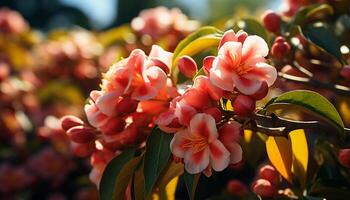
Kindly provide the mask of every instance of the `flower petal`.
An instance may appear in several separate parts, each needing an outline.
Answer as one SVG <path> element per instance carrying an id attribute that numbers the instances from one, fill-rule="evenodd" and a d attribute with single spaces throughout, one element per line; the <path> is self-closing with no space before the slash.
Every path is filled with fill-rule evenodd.
<path id="1" fill-rule="evenodd" d="M 159 59 L 169 67 L 170 70 L 172 65 L 172 61 L 173 53 L 166 51 L 159 46 L 157 45 L 152 45 L 152 48 L 149 55 L 150 58 L 157 58 Z"/>
<path id="2" fill-rule="evenodd" d="M 209 148 L 210 150 L 210 163 L 212 167 L 215 171 L 221 171 L 225 169 L 228 166 L 230 162 L 230 153 L 225 147 L 219 140 L 217 140 L 211 143 Z"/>
<path id="3" fill-rule="evenodd" d="M 261 80 L 253 78 L 247 75 L 243 76 L 240 76 L 235 73 L 233 73 L 233 79 L 234 83 L 239 91 L 244 94 L 249 95 L 251 95 L 255 93 L 260 89 L 262 82 Z"/>
<path id="4" fill-rule="evenodd" d="M 171 139 L 170 147 L 172 154 L 173 154 L 177 157 L 182 158 L 184 158 L 186 151 L 188 151 L 188 148 L 185 148 L 184 146 L 188 141 L 189 133 L 187 129 L 186 129 L 184 130 L 183 130 L 176 132 L 172 140 Z"/>
<path id="5" fill-rule="evenodd" d="M 229 91 L 233 91 L 234 89 L 234 83 L 232 79 L 232 72 L 231 72 L 216 64 L 217 63 L 219 58 L 216 58 L 214 61 L 213 66 L 210 70 L 210 72 L 209 74 L 211 83 L 216 86 L 224 90 Z"/>
<path id="6" fill-rule="evenodd" d="M 265 57 L 267 56 L 269 51 L 267 43 L 266 44 L 265 40 L 258 36 L 254 35 L 250 36 L 248 36 L 245 40 L 243 44 L 242 51 L 242 62 L 243 62 L 250 58 L 255 57 Z"/>
<path id="7" fill-rule="evenodd" d="M 179 121 L 182 125 L 188 126 L 189 125 L 192 118 L 197 112 L 194 108 L 182 102 L 178 102 L 176 103 L 175 116 L 178 117 Z"/>
<path id="8" fill-rule="evenodd" d="M 241 147 L 238 142 L 233 142 L 227 145 L 225 145 L 228 150 L 230 153 L 230 164 L 234 164 L 239 163 L 242 159 L 242 154 L 243 152 Z"/>
<path id="9" fill-rule="evenodd" d="M 237 41 L 237 38 L 235 32 L 231 29 L 227 31 L 226 31 L 220 41 L 219 48 L 218 46 L 219 50 L 226 42 L 233 41 Z"/>
<path id="10" fill-rule="evenodd" d="M 210 160 L 209 148 L 205 148 L 204 150 L 197 152 L 194 151 L 194 149 L 190 149 L 185 153 L 184 158 L 185 168 L 188 173 L 192 174 L 196 174 L 201 172 L 207 168 L 209 164 Z"/>
<path id="11" fill-rule="evenodd" d="M 139 101 L 143 101 L 148 100 L 156 96 L 157 94 L 157 90 L 148 84 L 143 84 L 135 89 L 131 95 L 132 98 Z"/>
<path id="12" fill-rule="evenodd" d="M 118 113 L 116 113 L 116 107 L 118 99 L 118 96 L 121 95 L 117 93 L 119 92 L 107 92 L 102 95 L 103 96 L 98 97 L 96 101 L 96 105 L 101 112 L 109 116 L 113 116 Z"/>
<path id="13" fill-rule="evenodd" d="M 266 81 L 268 85 L 269 86 L 273 85 L 277 78 L 277 72 L 276 68 L 266 63 L 263 63 L 261 62 L 256 64 L 254 69 L 250 71 L 250 72 L 246 77 L 252 80 L 253 79 L 258 79 L 262 81 Z"/>
<path id="14" fill-rule="evenodd" d="M 189 126 L 191 134 L 196 134 L 206 138 L 209 138 L 207 139 L 209 143 L 213 141 L 217 138 L 218 138 L 218 133 L 216 127 L 215 119 L 210 115 L 202 113 L 199 113 L 194 116 L 190 122 L 190 126 Z"/>
<path id="15" fill-rule="evenodd" d="M 161 89 L 165 85 L 166 85 L 167 80 L 167 76 L 163 70 L 158 67 L 154 66 L 151 67 L 143 71 L 142 75 L 144 80 L 146 84 L 150 84 L 151 86 L 157 90 Z"/>

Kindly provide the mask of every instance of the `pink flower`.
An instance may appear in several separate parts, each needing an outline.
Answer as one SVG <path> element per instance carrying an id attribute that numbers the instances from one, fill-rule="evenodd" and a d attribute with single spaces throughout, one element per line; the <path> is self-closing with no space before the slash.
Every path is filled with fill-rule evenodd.
<path id="1" fill-rule="evenodd" d="M 195 115 L 191 120 L 188 128 L 177 132 L 171 142 L 170 147 L 172 152 L 176 157 L 180 158 L 184 158 L 185 167 L 186 171 L 192 174 L 200 173 L 204 170 L 210 165 L 215 171 L 222 171 L 229 165 L 230 161 L 230 153 L 225 147 L 223 143 L 218 139 L 219 137 L 214 118 L 207 114 L 200 113 Z"/>
<path id="2" fill-rule="evenodd" d="M 231 29 L 225 33 L 220 42 L 218 55 L 214 60 L 209 74 L 211 82 L 218 87 L 227 91 L 233 91 L 236 87 L 242 94 L 251 95 L 258 91 L 263 82 L 267 82 L 268 86 L 271 86 L 277 78 L 277 73 L 276 69 L 267 63 L 264 57 L 268 55 L 269 50 L 265 41 L 260 37 L 255 35 L 251 36 L 247 36 L 245 32 L 241 31 L 236 34 Z"/>
<path id="3" fill-rule="evenodd" d="M 122 94 L 131 93 L 132 98 L 139 101 L 148 100 L 156 96 L 167 84 L 167 74 L 170 70 L 170 65 L 172 57 L 172 53 L 163 50 L 161 47 L 154 45 L 148 58 L 142 50 L 137 49 L 131 52 L 129 57 L 113 65 L 104 76 L 102 83 L 102 90 L 109 92 L 113 92 L 115 96 L 124 95 Z"/>

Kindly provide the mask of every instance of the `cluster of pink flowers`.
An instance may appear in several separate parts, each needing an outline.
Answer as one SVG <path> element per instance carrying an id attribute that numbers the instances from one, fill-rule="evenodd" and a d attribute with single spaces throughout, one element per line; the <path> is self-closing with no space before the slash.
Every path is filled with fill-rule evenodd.
<path id="1" fill-rule="evenodd" d="M 218 55 L 205 57 L 203 62 L 205 74 L 195 77 L 193 85 L 180 94 L 169 77 L 171 71 L 172 53 L 168 52 L 157 46 L 153 46 L 148 56 L 141 50 L 137 49 L 132 51 L 128 57 L 114 64 L 103 76 L 100 90 L 91 91 L 89 102 L 84 106 L 88 124 L 78 118 L 69 116 L 62 119 L 62 125 L 73 142 L 73 151 L 80 156 L 91 156 L 91 162 L 93 169 L 90 174 L 90 178 L 97 184 L 107 163 L 114 157 L 119 155 L 125 148 L 142 146 L 153 126 L 158 125 L 160 129 L 169 134 L 174 133 L 170 148 L 175 160 L 184 163 L 186 171 L 193 174 L 200 173 L 210 176 L 213 170 L 222 172 L 228 165 L 239 163 L 242 159 L 242 147 L 238 144 L 242 130 L 241 126 L 238 122 L 223 120 L 224 114 L 219 102 L 223 97 L 232 101 L 237 115 L 247 116 L 255 110 L 255 101 L 266 96 L 268 89 L 274 82 L 277 76 L 276 69 L 268 64 L 265 58 L 269 50 L 265 41 L 257 36 L 250 36 L 242 31 L 235 33 L 231 30 L 225 33 L 220 42 Z M 197 64 L 190 56 L 182 56 L 178 61 L 179 71 L 191 79 L 197 72 Z"/>
<path id="2" fill-rule="evenodd" d="M 257 36 L 248 36 L 248 34 L 242 31 L 235 33 L 231 29 L 225 33 L 220 42 L 218 55 L 216 57 L 210 56 L 204 59 L 204 70 L 207 76 L 196 76 L 193 87 L 189 88 L 180 96 L 173 99 L 167 112 L 162 113 L 158 118 L 157 123 L 162 130 L 166 132 L 176 132 L 170 147 L 175 157 L 183 161 L 188 172 L 193 174 L 203 172 L 209 177 L 213 168 L 216 171 L 221 171 L 226 168 L 229 164 L 235 164 L 242 160 L 242 150 L 238 142 L 241 130 L 241 125 L 236 122 L 222 122 L 223 113 L 219 104 L 219 100 L 224 96 L 238 96 L 228 98 L 234 101 L 234 111 L 239 115 L 245 116 L 254 111 L 255 107 L 255 100 L 263 98 L 267 93 L 268 87 L 272 85 L 277 77 L 276 69 L 268 64 L 265 59 L 269 51 L 266 42 L 261 38 Z M 184 75 L 189 76 L 193 75 L 196 70 L 196 64 L 192 62 L 190 58 L 186 57 L 181 57 L 179 64 L 179 69 Z"/>
<path id="3" fill-rule="evenodd" d="M 182 13 L 180 9 L 174 8 L 169 10 L 168 8 L 162 6 L 154 8 L 145 10 L 141 12 L 139 16 L 133 19 L 131 23 L 132 28 L 137 32 L 143 35 L 145 34 L 150 36 L 154 39 L 158 39 L 169 33 L 175 36 L 180 35 L 187 34 L 198 28 L 198 22 L 190 21 L 186 15 Z"/>
<path id="4" fill-rule="evenodd" d="M 167 109 L 169 100 L 177 95 L 176 89 L 172 86 L 172 82 L 168 77 L 171 67 L 172 53 L 168 52 L 157 46 L 153 46 L 151 51 L 148 56 L 141 50 L 137 49 L 131 52 L 129 57 L 116 63 L 103 75 L 103 79 L 101 85 L 101 90 L 95 90 L 90 93 L 90 100 L 85 106 L 85 111 L 89 124 L 85 123 L 81 120 L 73 116 L 69 116 L 62 119 L 62 125 L 73 142 L 73 151 L 80 156 L 87 156 L 92 154 L 91 159 L 91 163 L 94 168 L 91 173 L 90 176 L 95 183 L 98 183 L 106 164 L 123 150 L 129 147 L 136 147 L 142 145 L 154 125 L 154 118 L 160 113 Z"/>

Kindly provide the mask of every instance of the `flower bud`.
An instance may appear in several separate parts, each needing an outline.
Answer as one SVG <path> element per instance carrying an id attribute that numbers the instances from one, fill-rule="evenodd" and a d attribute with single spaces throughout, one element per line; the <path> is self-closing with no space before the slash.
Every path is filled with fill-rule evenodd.
<path id="1" fill-rule="evenodd" d="M 339 150 L 338 158 L 340 163 L 345 167 L 348 168 L 350 168 L 350 148 L 346 149 L 343 149 Z"/>
<path id="2" fill-rule="evenodd" d="M 280 29 L 281 25 L 281 17 L 273 11 L 272 10 L 268 10 L 262 15 L 261 19 L 264 26 L 267 30 L 274 33 L 278 33 Z"/>
<path id="3" fill-rule="evenodd" d="M 345 65 L 341 71 L 340 74 L 344 79 L 349 80 L 350 80 L 350 65 Z"/>
<path id="4" fill-rule="evenodd" d="M 67 130 L 67 134 L 70 139 L 74 142 L 79 143 L 87 143 L 91 142 L 95 140 L 95 131 L 93 128 L 80 125 L 81 126 L 77 126 L 70 128 L 71 129 Z"/>
<path id="5" fill-rule="evenodd" d="M 255 109 L 255 105 L 256 101 L 252 98 L 248 96 L 244 95 L 238 95 L 234 101 L 233 106 L 235 114 L 236 114 L 239 116 L 249 116 Z"/>
<path id="6" fill-rule="evenodd" d="M 282 37 L 280 36 L 276 38 L 272 46 L 271 50 L 271 54 L 276 57 L 278 58 L 282 58 L 283 57 L 290 52 L 291 48 L 290 44 Z"/>
<path id="7" fill-rule="evenodd" d="M 229 194 L 237 196 L 242 197 L 246 194 L 247 194 L 248 191 L 246 185 L 244 185 L 241 181 L 237 180 L 230 180 L 227 185 L 227 189 L 228 193 L 231 193 Z"/>
<path id="8" fill-rule="evenodd" d="M 214 118 L 216 123 L 220 122 L 221 120 L 222 115 L 221 111 L 217 108 L 216 107 L 212 107 L 207 109 L 203 112 L 210 115 Z"/>
<path id="9" fill-rule="evenodd" d="M 215 58 L 215 56 L 208 56 L 204 58 L 203 61 L 203 69 L 206 75 L 208 75 L 210 70 L 212 66 L 212 64 Z"/>
<path id="10" fill-rule="evenodd" d="M 261 178 L 267 180 L 271 183 L 275 185 L 277 185 L 279 181 L 279 175 L 275 168 L 270 165 L 266 165 L 262 167 L 261 167 L 258 174 L 259 178 Z"/>
<path id="11" fill-rule="evenodd" d="M 252 95 L 249 95 L 256 100 L 260 100 L 264 98 L 267 94 L 269 90 L 268 85 L 265 81 L 264 81 L 261 86 L 259 90 L 257 92 Z"/>
<path id="12" fill-rule="evenodd" d="M 263 179 L 259 179 L 255 181 L 252 186 L 252 189 L 255 194 L 259 195 L 264 198 L 273 197 L 276 193 L 276 188 L 267 180 Z"/>
<path id="13" fill-rule="evenodd" d="M 119 116 L 123 116 L 127 115 L 136 111 L 138 105 L 138 101 L 134 100 L 129 97 L 124 97 L 126 98 L 121 99 L 118 103 L 116 107 L 116 112 Z"/>
<path id="14" fill-rule="evenodd" d="M 197 65 L 195 61 L 190 57 L 188 56 L 183 56 L 179 58 L 178 62 L 178 66 L 179 70 L 185 77 L 189 78 L 193 78 L 197 72 Z"/>
<path id="15" fill-rule="evenodd" d="M 95 143 L 93 142 L 88 143 L 84 143 L 80 144 L 80 143 L 71 142 L 71 147 L 73 154 L 79 157 L 85 157 L 89 156 L 94 152 L 95 148 Z"/>
<path id="16" fill-rule="evenodd" d="M 60 119 L 61 123 L 62 129 L 66 131 L 71 128 L 77 126 L 83 125 L 84 123 L 81 119 L 75 116 L 71 115 L 67 115 L 65 116 Z"/>
<path id="17" fill-rule="evenodd" d="M 126 124 L 125 120 L 123 118 L 115 117 L 116 118 L 111 118 L 104 126 L 100 128 L 103 133 L 104 134 L 109 135 L 121 132 L 124 128 Z"/>

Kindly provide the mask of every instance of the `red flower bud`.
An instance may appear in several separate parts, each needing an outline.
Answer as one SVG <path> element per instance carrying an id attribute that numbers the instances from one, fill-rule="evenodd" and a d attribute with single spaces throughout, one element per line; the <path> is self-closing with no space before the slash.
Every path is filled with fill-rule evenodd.
<path id="1" fill-rule="evenodd" d="M 215 123 L 216 121 L 217 123 L 221 121 L 222 114 L 220 110 L 219 109 L 215 107 L 212 107 L 207 109 L 203 112 L 210 115 L 215 119 Z"/>
<path id="2" fill-rule="evenodd" d="M 78 143 L 72 142 L 71 145 L 71 147 L 73 154 L 79 157 L 85 157 L 89 156 L 94 152 L 95 148 L 95 143 L 93 142 L 80 144 Z"/>
<path id="3" fill-rule="evenodd" d="M 123 116 L 127 115 L 136 111 L 138 105 L 138 101 L 136 101 L 130 98 L 130 97 L 126 97 L 122 99 L 118 102 L 116 109 L 116 113 L 119 115 Z"/>
<path id="4" fill-rule="evenodd" d="M 258 174 L 258 177 L 269 181 L 270 182 L 275 185 L 277 185 L 279 181 L 279 175 L 275 168 L 270 165 L 266 165 L 262 167 L 261 167 Z"/>
<path id="5" fill-rule="evenodd" d="M 215 56 L 208 56 L 204 58 L 203 61 L 203 69 L 206 75 L 208 75 L 210 70 L 212 66 L 212 64 L 215 58 Z"/>
<path id="6" fill-rule="evenodd" d="M 229 193 L 236 196 L 243 197 L 248 191 L 246 185 L 244 185 L 241 181 L 237 180 L 230 180 L 227 185 L 227 189 L 228 193 Z"/>
<path id="7" fill-rule="evenodd" d="M 267 30 L 274 33 L 278 33 L 280 29 L 281 25 L 281 17 L 273 11 L 272 10 L 268 10 L 262 15 L 261 19 L 264 26 Z"/>
<path id="8" fill-rule="evenodd" d="M 252 188 L 253 192 L 260 196 L 264 198 L 271 197 L 273 197 L 276 193 L 277 192 L 275 187 L 267 180 L 263 179 L 258 179 L 253 183 Z"/>
<path id="9" fill-rule="evenodd" d="M 79 143 L 88 143 L 94 141 L 96 136 L 95 131 L 93 128 L 80 125 L 81 126 L 76 126 L 69 129 L 67 132 L 68 137 L 74 142 Z"/>
<path id="10" fill-rule="evenodd" d="M 345 167 L 348 168 L 350 168 L 350 148 L 346 149 L 343 149 L 339 150 L 338 158 L 340 163 Z"/>
<path id="11" fill-rule="evenodd" d="M 109 120 L 104 126 L 100 128 L 103 133 L 103 134 L 110 135 L 115 134 L 121 132 L 124 128 L 126 124 L 125 120 L 122 118 L 117 117 Z"/>
<path id="12" fill-rule="evenodd" d="M 345 65 L 341 71 L 340 74 L 344 79 L 349 80 L 350 80 L 350 65 Z"/>
<path id="13" fill-rule="evenodd" d="M 267 94 L 269 90 L 268 84 L 265 82 L 263 82 L 260 88 L 255 94 L 251 95 L 250 96 L 256 100 L 259 100 L 264 98 Z"/>
<path id="14" fill-rule="evenodd" d="M 178 66 L 179 70 L 184 76 L 189 78 L 193 78 L 197 72 L 197 65 L 196 63 L 191 57 L 187 56 L 183 56 L 179 58 L 178 62 Z"/>
<path id="15" fill-rule="evenodd" d="M 66 131 L 71 128 L 77 126 L 83 125 L 85 123 L 82 120 L 75 116 L 71 115 L 67 115 L 65 116 L 60 119 L 61 123 L 62 129 Z"/>
<path id="16" fill-rule="evenodd" d="M 282 58 L 283 57 L 290 52 L 291 48 L 290 44 L 282 37 L 280 36 L 276 38 L 273 45 L 272 44 L 271 53 L 272 55 L 278 58 Z"/>
<path id="17" fill-rule="evenodd" d="M 250 97 L 245 95 L 238 95 L 234 101 L 233 106 L 235 114 L 236 114 L 240 116 L 248 116 L 255 110 L 255 106 L 256 102 L 253 98 Z"/>

